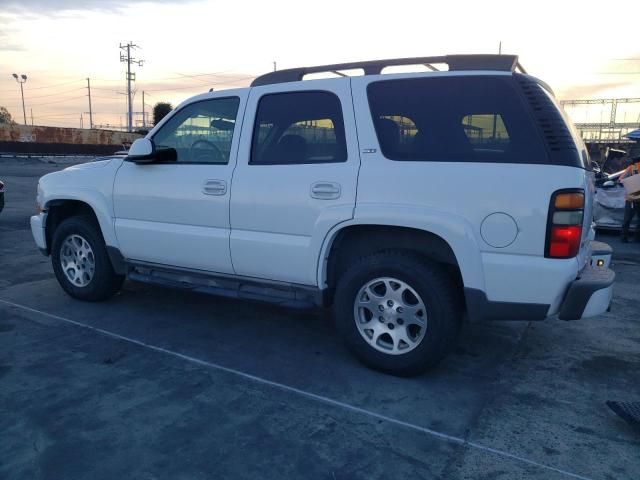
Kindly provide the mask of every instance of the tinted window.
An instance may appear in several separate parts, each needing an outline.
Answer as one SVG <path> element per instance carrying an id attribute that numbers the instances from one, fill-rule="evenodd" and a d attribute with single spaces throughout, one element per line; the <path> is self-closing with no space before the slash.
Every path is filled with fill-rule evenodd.
<path id="1" fill-rule="evenodd" d="M 382 152 L 387 158 L 395 160 L 506 162 L 515 163 L 544 163 L 548 161 L 546 150 L 521 100 L 510 79 L 493 77 L 442 77 L 383 81 L 371 83 L 368 88 L 368 96 L 376 132 Z"/>
<path id="2" fill-rule="evenodd" d="M 396 128 L 399 134 L 398 147 L 398 152 L 402 155 L 409 155 L 413 147 L 415 137 L 417 133 L 417 128 L 414 121 L 410 118 L 398 115 L 381 116 L 378 124 L 385 128 L 383 124 L 387 122 L 389 126 L 386 128 L 392 128 L 395 133 Z"/>
<path id="3" fill-rule="evenodd" d="M 202 101 L 191 104 L 178 111 L 153 137 L 157 150 L 173 148 L 177 151 L 177 161 L 183 163 L 201 163 L 228 164 L 239 101 L 238 97 L 227 98 Z"/>
<path id="4" fill-rule="evenodd" d="M 251 164 L 300 164 L 342 162 L 347 160 L 347 154 L 342 113 L 339 100 L 334 94 L 326 92 L 293 92 L 287 93 L 266 95 L 259 100 L 252 142 Z"/>
<path id="5" fill-rule="evenodd" d="M 497 114 L 475 114 L 465 116 L 462 120 L 462 122 L 466 137 L 474 150 L 479 151 L 485 149 L 503 152 L 509 147 L 510 143 L 509 135 L 501 115 Z"/>
<path id="6" fill-rule="evenodd" d="M 538 87 L 546 96 L 556 109 L 558 113 L 563 119 L 565 124 L 570 131 L 573 138 L 573 143 L 580 148 L 582 154 L 578 156 L 582 161 L 582 167 L 588 170 L 592 170 L 591 160 L 586 148 L 585 143 L 580 133 L 577 129 L 574 124 L 565 111 L 558 103 L 553 93 L 549 91 L 539 84 Z"/>

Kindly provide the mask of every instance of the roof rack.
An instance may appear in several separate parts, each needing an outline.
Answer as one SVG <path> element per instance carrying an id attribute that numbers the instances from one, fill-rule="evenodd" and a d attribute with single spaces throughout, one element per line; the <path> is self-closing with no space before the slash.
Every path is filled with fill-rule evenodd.
<path id="1" fill-rule="evenodd" d="M 513 72 L 517 69 L 522 73 L 527 73 L 518 61 L 518 56 L 514 55 L 478 54 L 474 55 L 453 55 L 429 57 L 400 58 L 392 59 L 367 61 L 297 68 L 282 70 L 271 72 L 258 77 L 251 83 L 251 87 L 280 83 L 299 81 L 307 74 L 324 72 L 347 76 L 339 71 L 355 69 L 363 69 L 365 75 L 373 75 L 380 74 L 384 67 L 404 65 L 423 65 L 433 71 L 439 70 L 432 64 L 448 64 L 449 71 L 482 70 L 509 71 Z"/>

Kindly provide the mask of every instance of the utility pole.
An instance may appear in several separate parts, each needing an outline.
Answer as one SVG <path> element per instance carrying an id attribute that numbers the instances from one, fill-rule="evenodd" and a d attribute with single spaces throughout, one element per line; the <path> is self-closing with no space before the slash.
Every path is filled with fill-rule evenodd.
<path id="1" fill-rule="evenodd" d="M 17 73 L 13 73 L 13 76 L 20 85 L 23 109 L 24 125 L 27 125 L 26 114 L 24 99 L 23 84 L 27 82 L 27 77 L 25 74 L 21 74 L 19 77 Z"/>
<path id="2" fill-rule="evenodd" d="M 90 80 L 91 79 L 87 78 L 88 97 L 89 105 L 89 121 L 90 119 L 89 128 L 93 130 L 92 108 L 91 97 L 90 83 Z"/>
<path id="3" fill-rule="evenodd" d="M 133 127 L 133 119 L 132 96 L 131 82 L 135 80 L 135 73 L 131 73 L 131 65 L 136 63 L 139 67 L 143 65 L 143 60 L 134 59 L 131 55 L 131 50 L 140 47 L 130 42 L 125 45 L 120 44 L 120 49 L 124 52 L 121 52 L 120 57 L 121 62 L 127 63 L 127 72 L 126 76 L 127 82 L 128 110 L 128 115 L 127 130 L 132 133 Z"/>
<path id="4" fill-rule="evenodd" d="M 83 129 L 83 115 L 81 112 L 80 117 L 80 128 Z"/>
<path id="5" fill-rule="evenodd" d="M 145 106 L 145 92 L 143 89 L 142 94 L 142 124 L 143 128 L 146 128 Z"/>
<path id="6" fill-rule="evenodd" d="M 276 61 L 273 61 L 273 70 L 275 73 L 276 69 Z"/>
<path id="7" fill-rule="evenodd" d="M 31 119 L 31 123 L 32 127 L 34 125 L 33 112 L 32 108 L 30 109 Z"/>
<path id="8" fill-rule="evenodd" d="M 498 54 L 501 55 L 502 46 L 502 42 L 500 40 L 499 43 L 499 49 Z"/>

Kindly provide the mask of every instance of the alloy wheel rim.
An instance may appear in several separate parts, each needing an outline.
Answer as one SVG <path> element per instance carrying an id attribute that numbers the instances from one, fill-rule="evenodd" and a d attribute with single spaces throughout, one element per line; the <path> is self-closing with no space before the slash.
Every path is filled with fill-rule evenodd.
<path id="1" fill-rule="evenodd" d="M 60 252 L 60 264 L 66 277 L 74 286 L 81 287 L 87 286 L 91 281 L 95 272 L 95 258 L 94 253 L 89 243 L 81 235 L 73 234 L 67 237 L 63 242 Z"/>
<path id="2" fill-rule="evenodd" d="M 354 317 L 359 332 L 365 341 L 373 348 L 386 354 L 397 355 L 408 353 L 417 347 L 425 338 L 427 327 L 427 314 L 424 302 L 415 290 L 408 283 L 392 277 L 380 277 L 368 282 L 359 290 L 354 303 Z"/>

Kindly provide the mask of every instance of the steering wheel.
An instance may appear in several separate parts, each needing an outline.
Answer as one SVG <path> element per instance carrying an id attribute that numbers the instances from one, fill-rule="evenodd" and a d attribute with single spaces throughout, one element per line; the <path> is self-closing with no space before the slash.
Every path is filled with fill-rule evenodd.
<path id="1" fill-rule="evenodd" d="M 218 147 L 210 141 L 202 139 L 198 139 L 190 146 L 190 158 L 192 162 L 205 163 L 224 163 L 224 156 Z M 204 148 L 198 147 L 199 143 L 206 147 Z"/>

